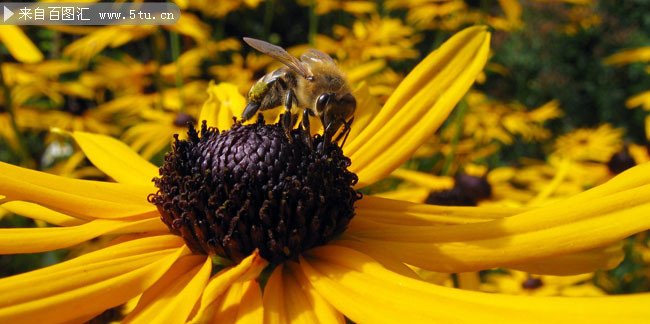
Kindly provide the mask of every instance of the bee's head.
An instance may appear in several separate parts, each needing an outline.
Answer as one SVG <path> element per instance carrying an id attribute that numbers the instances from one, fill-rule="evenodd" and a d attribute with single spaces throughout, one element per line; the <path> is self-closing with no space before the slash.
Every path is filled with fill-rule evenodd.
<path id="1" fill-rule="evenodd" d="M 354 114 L 356 107 L 356 100 L 352 94 L 348 93 L 339 97 L 334 93 L 324 93 L 318 97 L 316 104 L 316 110 L 322 117 L 323 124 L 325 131 L 331 139 L 346 121 L 347 122 Z"/>

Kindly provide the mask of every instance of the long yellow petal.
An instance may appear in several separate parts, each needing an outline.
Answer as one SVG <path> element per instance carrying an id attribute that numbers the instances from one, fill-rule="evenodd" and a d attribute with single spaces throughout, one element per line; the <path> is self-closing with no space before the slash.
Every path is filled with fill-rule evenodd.
<path id="1" fill-rule="evenodd" d="M 426 234 L 417 230 L 400 231 L 400 238 L 384 232 L 391 237 L 386 240 L 366 239 L 357 233 L 354 234 L 377 247 L 398 251 L 402 261 L 425 269 L 442 272 L 466 272 L 530 262 L 556 256 L 566 255 L 607 245 L 633 234 L 650 229 L 650 220 L 646 216 L 650 211 L 650 192 L 649 185 L 603 198 L 599 201 L 568 210 L 559 210 L 553 206 L 538 209 L 505 219 L 482 223 L 482 229 L 478 229 L 473 224 L 439 227 L 430 226 L 431 231 Z M 647 200 L 645 204 L 640 205 L 628 197 L 643 197 Z M 424 242 L 413 242 L 413 236 L 417 236 Z M 426 236 L 435 233 L 441 233 L 439 238 Z M 554 218 L 558 212 L 563 219 Z M 456 234 L 456 238 L 451 238 L 452 233 Z M 389 241 L 395 238 L 399 241 Z"/>
<path id="2" fill-rule="evenodd" d="M 185 323 L 195 303 L 200 297 L 209 278 L 212 267 L 212 260 L 204 255 L 191 255 L 178 260 L 160 280 L 144 293 L 135 309 L 122 321 L 126 323 Z"/>
<path id="3" fill-rule="evenodd" d="M 566 298 L 515 296 L 482 293 L 439 286 L 400 275 L 387 270 L 369 257 L 354 250 L 333 246 L 326 246 L 311 250 L 307 257 L 300 258 L 300 266 L 305 276 L 321 296 L 354 322 L 361 323 L 385 323 L 410 322 L 414 323 L 433 322 L 449 323 L 464 322 L 472 323 L 477 322 L 486 323 L 505 322 L 509 323 L 552 322 L 572 322 L 609 323 L 615 322 L 636 323 L 644 323 L 650 316 L 650 308 L 646 307 L 650 299 L 650 294 L 583 298 Z"/>
<path id="4" fill-rule="evenodd" d="M 439 211 L 455 212 L 454 216 L 470 218 L 482 213 L 493 217 L 498 215 L 494 207 L 446 207 L 414 204 L 373 197 L 364 197 L 358 204 L 357 209 L 358 217 L 381 223 L 388 223 L 394 225 L 389 232 L 387 227 L 371 229 L 367 225 L 363 230 L 355 231 L 353 235 L 365 238 L 392 241 L 435 242 L 475 241 L 550 229 L 556 227 L 568 226 L 579 221 L 591 221 L 634 208 L 647 208 L 642 205 L 650 203 L 650 193 L 647 189 L 650 178 L 645 172 L 650 171 L 650 162 L 630 169 L 602 185 L 564 200 L 540 208 L 522 212 L 515 215 L 511 211 L 522 211 L 522 209 L 496 207 L 497 210 L 501 209 L 502 216 L 511 216 L 483 223 L 442 226 L 432 223 L 427 224 L 419 220 L 438 216 Z M 390 219 L 386 216 L 379 215 L 378 209 L 387 211 L 400 210 L 408 216 L 413 214 L 422 217 L 413 222 L 409 216 L 400 222 L 396 219 Z M 647 221 L 637 224 L 637 228 L 644 228 Z M 421 214 L 416 214 L 412 212 L 418 210 Z M 631 219 L 636 216 L 630 213 Z M 629 230 L 620 229 L 625 233 Z M 649 181 L 643 183 L 644 178 Z M 578 204 L 582 208 L 575 208 Z"/>
<path id="5" fill-rule="evenodd" d="M 404 169 L 395 169 L 390 175 L 413 183 L 431 190 L 438 191 L 447 189 L 451 189 L 454 185 L 454 178 L 447 176 L 437 176 L 427 173 Z"/>
<path id="6" fill-rule="evenodd" d="M 352 160 L 351 169 L 359 175 L 359 187 L 371 184 L 386 176 L 410 157 L 415 150 L 436 131 L 471 85 L 487 61 L 490 36 L 485 27 L 472 27 L 459 32 L 421 62 L 402 82 L 388 100 L 377 116 L 351 144 L 345 148 Z"/>
<path id="7" fill-rule="evenodd" d="M 259 284 L 256 280 L 250 280 L 248 281 L 242 281 L 234 282 L 225 293 L 225 294 L 218 299 L 215 306 L 214 314 L 210 322 L 227 324 L 252 323 L 250 324 L 261 323 L 264 317 L 264 312 L 262 302 L 262 293 Z"/>
<path id="8" fill-rule="evenodd" d="M 529 273 L 551 275 L 569 275 L 594 272 L 601 269 L 607 270 L 612 269 L 619 265 L 623 260 L 625 256 L 622 242 L 618 242 L 609 246 L 592 249 L 572 254 L 556 256 L 552 258 L 539 260 L 518 264 L 509 264 L 509 268 L 525 271 Z"/>
<path id="9" fill-rule="evenodd" d="M 371 121 L 377 115 L 381 108 L 375 97 L 370 93 L 369 88 L 366 82 L 362 82 L 354 91 L 354 95 L 357 102 L 357 107 L 354 114 L 355 118 L 348 136 L 347 143 L 351 143 L 366 127 Z M 320 125 L 319 121 L 314 125 Z M 347 78 L 351 79 L 349 74 Z"/>
<path id="10" fill-rule="evenodd" d="M 167 231 L 167 227 L 158 219 L 147 219 L 138 221 L 126 221 L 95 220 L 82 225 L 67 227 L 23 228 L 4 228 L 0 229 L 0 254 L 9 254 L 32 253 L 48 251 L 69 247 L 102 235 L 113 233 L 147 232 L 150 231 Z"/>
<path id="11" fill-rule="evenodd" d="M 62 226 L 74 226 L 83 224 L 86 221 L 75 218 L 52 210 L 44 207 L 37 204 L 19 201 L 12 201 L 0 205 L 3 208 L 15 214 L 33 219 L 44 221 L 50 224 Z"/>
<path id="12" fill-rule="evenodd" d="M 156 208 L 147 201 L 147 197 L 152 191 L 152 187 L 84 180 L 72 179 L 23 168 L 0 162 L 0 194 L 6 196 L 6 200 L 19 200 L 33 202 L 69 215 L 86 219 L 103 218 L 115 218 L 136 217 L 143 218 L 152 217 L 151 213 L 157 213 Z"/>
<path id="13" fill-rule="evenodd" d="M 39 50 L 23 32 L 18 26 L 8 25 L 0 26 L 0 41 L 4 44 L 15 59 L 23 63 L 35 63 L 43 60 L 43 55 Z"/>
<path id="14" fill-rule="evenodd" d="M 302 273 L 297 263 L 293 262 L 289 262 L 283 269 L 283 287 L 285 302 L 288 318 L 290 323 L 346 323 L 343 315 L 335 309 L 319 295 Z"/>
<path id="15" fill-rule="evenodd" d="M 264 314 L 264 323 L 269 324 L 280 324 L 289 323 L 285 303 L 285 298 L 283 278 L 283 265 L 281 264 L 275 268 L 268 280 L 264 290 L 263 300 Z"/>
<path id="16" fill-rule="evenodd" d="M 430 194 L 430 190 L 426 188 L 418 187 L 399 187 L 391 191 L 387 191 L 375 194 L 373 195 L 376 197 L 405 201 L 416 203 L 424 203 Z"/>
<path id="17" fill-rule="evenodd" d="M 409 277 L 417 279 L 419 278 L 418 274 L 414 272 L 411 268 L 400 262 L 399 258 L 395 256 L 395 253 L 399 253 L 399 251 L 388 251 L 384 249 L 377 249 L 370 245 L 359 241 L 342 239 L 338 239 L 330 242 L 329 244 L 338 245 L 357 250 L 358 251 L 369 256 L 391 271 Z"/>
<path id="18" fill-rule="evenodd" d="M 13 323 L 27 323 L 50 322 L 54 319 L 61 322 L 100 312 L 106 309 L 117 306 L 140 294 L 155 283 L 179 257 L 190 253 L 186 246 L 167 248 L 163 245 L 159 245 L 157 250 L 145 252 L 150 243 L 156 241 L 163 244 L 164 238 L 144 239 L 147 242 L 129 242 L 100 250 L 54 266 L 0 280 L 0 322 Z M 111 254 L 128 256 L 111 258 Z M 103 256 L 98 261 L 97 256 Z"/>
<path id="19" fill-rule="evenodd" d="M 461 224 L 481 222 L 507 217 L 529 210 L 525 208 L 500 207 L 488 206 L 479 208 L 475 207 L 441 206 L 436 205 L 420 204 L 372 196 L 364 196 L 355 206 L 357 215 L 353 218 L 352 223 L 356 220 L 367 220 L 381 223 L 399 225 L 423 225 L 446 224 Z"/>
<path id="20" fill-rule="evenodd" d="M 260 256 L 257 250 L 255 252 L 241 261 L 238 265 L 222 270 L 213 277 L 205 288 L 200 301 L 200 306 L 196 315 L 193 316 L 191 322 L 194 323 L 201 323 L 205 322 L 214 315 L 214 302 L 235 282 L 240 281 L 244 281 L 256 278 L 266 266 L 268 263 Z"/>
<path id="21" fill-rule="evenodd" d="M 145 160 L 124 143 L 114 138 L 108 136 L 77 131 L 72 133 L 72 135 L 83 151 L 88 159 L 99 169 L 106 174 L 117 181 L 123 183 L 153 186 L 152 178 L 158 175 L 158 168 L 148 161 Z"/>

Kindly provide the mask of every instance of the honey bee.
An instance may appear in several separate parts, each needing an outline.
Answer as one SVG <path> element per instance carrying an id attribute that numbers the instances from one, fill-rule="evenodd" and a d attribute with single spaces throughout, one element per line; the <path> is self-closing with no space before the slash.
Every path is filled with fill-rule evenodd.
<path id="1" fill-rule="evenodd" d="M 338 142 L 344 134 L 342 146 L 349 133 L 356 105 L 356 99 L 352 94 L 350 86 L 344 74 L 340 71 L 332 58 L 328 55 L 316 49 L 310 49 L 298 59 L 282 48 L 264 41 L 246 37 L 242 39 L 253 48 L 278 60 L 286 65 L 263 76 L 253 85 L 248 94 L 247 103 L 242 115 L 243 122 L 250 119 L 260 110 L 264 111 L 284 104 L 285 112 L 281 118 L 281 123 L 290 141 L 290 132 L 293 126 L 291 109 L 293 104 L 302 109 L 302 117 L 301 126 L 305 131 L 307 144 L 312 145 L 310 133 L 309 116 L 318 116 L 324 128 L 324 144 L 330 143 L 333 137 L 343 125 L 343 130 L 334 141 Z"/>

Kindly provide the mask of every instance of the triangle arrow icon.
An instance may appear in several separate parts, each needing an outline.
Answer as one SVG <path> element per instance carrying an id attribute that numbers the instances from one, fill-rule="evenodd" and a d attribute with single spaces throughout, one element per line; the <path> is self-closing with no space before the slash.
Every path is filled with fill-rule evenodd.
<path id="1" fill-rule="evenodd" d="M 7 19 L 8 19 L 12 16 L 13 16 L 14 13 L 5 6 L 4 7 L 4 20 L 6 23 Z"/>

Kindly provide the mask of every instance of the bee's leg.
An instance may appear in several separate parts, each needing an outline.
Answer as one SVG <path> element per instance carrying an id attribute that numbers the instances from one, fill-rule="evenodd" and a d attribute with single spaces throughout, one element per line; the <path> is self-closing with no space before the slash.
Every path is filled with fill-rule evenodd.
<path id="1" fill-rule="evenodd" d="M 313 145 L 312 140 L 310 129 L 310 123 L 309 119 L 310 111 L 309 109 L 304 109 L 303 112 L 302 120 L 301 124 L 304 131 L 304 133 L 305 141 L 310 149 L 313 149 Z"/>
<path id="2" fill-rule="evenodd" d="M 292 105 L 295 95 L 293 89 L 288 89 L 285 100 L 285 113 L 282 117 L 282 124 L 289 142 L 292 142 L 291 132 L 293 124 L 292 119 L 292 115 L 291 111 Z"/>
<path id="3" fill-rule="evenodd" d="M 323 126 L 323 140 L 322 145 L 320 151 L 322 153 L 324 153 L 327 146 L 329 146 L 329 145 L 331 141 L 328 130 L 330 125 L 326 125 L 325 122 L 324 118 L 324 114 L 322 115 L 321 116 L 321 122 Z"/>
<path id="4" fill-rule="evenodd" d="M 354 120 L 354 116 L 347 121 L 343 122 L 344 127 L 340 134 L 339 135 L 335 140 L 335 142 L 337 142 L 344 136 L 343 142 L 341 143 L 340 147 L 342 148 L 344 145 L 346 141 L 351 130 L 351 125 Z"/>

